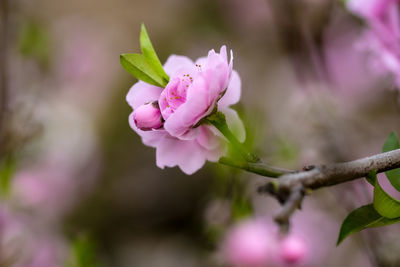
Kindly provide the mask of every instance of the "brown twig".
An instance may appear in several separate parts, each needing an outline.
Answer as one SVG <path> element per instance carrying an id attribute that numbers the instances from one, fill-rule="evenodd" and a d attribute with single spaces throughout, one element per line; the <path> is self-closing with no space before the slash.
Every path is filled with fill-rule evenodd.
<path id="1" fill-rule="evenodd" d="M 289 230 L 289 221 L 290 217 L 297 208 L 299 208 L 304 197 L 305 193 L 305 191 L 302 185 L 299 185 L 295 188 L 294 188 L 286 201 L 283 205 L 281 210 L 276 214 L 274 218 L 275 222 L 279 224 L 281 231 L 285 233 Z"/>
<path id="2" fill-rule="evenodd" d="M 316 166 L 310 170 L 301 172 L 283 175 L 279 178 L 278 182 L 279 188 L 283 188 L 290 189 L 300 184 L 304 186 L 304 188 L 315 189 L 323 187 L 330 186 L 350 181 L 356 179 L 364 177 L 372 171 L 382 172 L 400 167 L 400 149 L 395 150 L 375 155 L 347 162 Z"/>
<path id="3" fill-rule="evenodd" d="M 277 179 L 259 187 L 258 190 L 261 193 L 267 193 L 277 198 L 279 202 L 284 205 L 281 210 L 274 219 L 283 227 L 289 228 L 289 218 L 296 208 L 300 205 L 304 195 L 305 190 L 309 189 L 313 190 L 346 182 L 365 177 L 372 171 L 382 172 L 400 167 L 400 149 L 391 151 L 367 157 L 348 162 L 314 166 L 307 168 L 300 172 L 284 174 Z"/>

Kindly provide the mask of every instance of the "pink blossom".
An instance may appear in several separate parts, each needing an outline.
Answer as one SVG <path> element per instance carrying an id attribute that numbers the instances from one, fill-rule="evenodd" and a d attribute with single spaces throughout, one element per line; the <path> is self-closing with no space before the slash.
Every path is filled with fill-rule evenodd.
<path id="1" fill-rule="evenodd" d="M 170 76 L 170 80 L 165 89 L 151 85 L 141 81 L 132 86 L 127 96 L 127 101 L 134 111 L 129 117 L 130 125 L 141 137 L 144 144 L 156 148 L 156 163 L 159 168 L 179 166 L 181 170 L 187 174 L 192 174 L 203 166 L 206 160 L 216 161 L 226 152 L 226 141 L 214 127 L 209 125 L 196 125 L 200 120 L 210 114 L 216 109 L 225 114 L 228 125 L 240 141 L 244 141 L 245 136 L 243 124 L 235 111 L 228 107 L 239 102 L 241 91 L 241 82 L 238 74 L 232 70 L 232 54 L 229 63 L 227 56 L 226 47 L 222 46 L 219 54 L 212 49 L 206 58 L 200 58 L 195 62 L 184 56 L 171 55 L 164 66 L 166 73 Z M 141 125 L 135 122 L 134 113 L 144 105 L 158 100 L 162 118 L 165 122 L 159 130 L 154 128 L 150 131 L 143 131 Z"/>
<path id="2" fill-rule="evenodd" d="M 280 256 L 283 262 L 294 265 L 294 264 L 298 264 L 304 260 L 306 256 L 307 252 L 307 245 L 305 241 L 301 238 L 295 235 L 289 235 L 282 240 L 279 248 Z"/>
<path id="3" fill-rule="evenodd" d="M 266 266 L 273 261 L 274 247 L 276 241 L 274 238 L 273 232 L 269 229 L 267 224 L 260 220 L 249 220 L 240 223 L 232 228 L 227 234 L 227 236 L 223 244 L 223 255 L 227 262 L 232 266 L 257 267 Z"/>
<path id="4" fill-rule="evenodd" d="M 365 17 L 369 17 L 371 18 L 379 16 L 383 13 L 388 4 L 395 1 L 391 0 L 351 0 L 347 2 L 347 8 L 351 11 L 361 16 Z"/>
<path id="5" fill-rule="evenodd" d="M 391 73 L 395 77 L 397 85 L 400 85 L 400 25 L 399 0 L 350 0 L 347 5 L 348 9 L 354 13 L 364 18 L 368 24 L 368 29 L 365 33 L 365 48 L 370 51 L 373 57 L 376 58 L 375 63 L 376 69 L 378 70 L 383 68 L 386 72 Z"/>

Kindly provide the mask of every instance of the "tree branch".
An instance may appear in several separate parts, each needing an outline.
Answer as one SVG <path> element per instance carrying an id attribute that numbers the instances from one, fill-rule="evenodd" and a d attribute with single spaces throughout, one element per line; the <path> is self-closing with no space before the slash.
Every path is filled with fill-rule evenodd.
<path id="1" fill-rule="evenodd" d="M 292 173 L 288 173 L 281 176 L 277 179 L 259 187 L 258 192 L 263 193 L 267 193 L 275 197 L 283 205 L 281 211 L 275 216 L 275 220 L 280 226 L 282 231 L 288 231 L 289 223 L 289 218 L 296 208 L 300 206 L 306 189 L 317 189 L 342 183 L 365 177 L 372 171 L 382 172 L 400 167 L 400 149 L 395 150 L 375 155 L 347 162 L 307 167 L 307 169 L 303 171 Z"/>
<path id="2" fill-rule="evenodd" d="M 297 187 L 293 189 L 292 193 L 291 193 L 279 212 L 276 214 L 274 218 L 275 222 L 279 224 L 282 233 L 283 232 L 287 232 L 289 228 L 289 219 L 293 212 L 298 208 L 300 208 L 300 206 L 305 194 L 305 191 L 302 185 L 298 185 Z"/>
<path id="3" fill-rule="evenodd" d="M 393 169 L 400 168 L 400 149 L 395 150 L 347 162 L 316 166 L 307 171 L 283 175 L 279 178 L 278 183 L 279 188 L 287 190 L 299 184 L 303 185 L 304 188 L 317 189 L 322 187 L 331 186 L 367 176 L 369 172 L 376 170 L 378 173 Z"/>

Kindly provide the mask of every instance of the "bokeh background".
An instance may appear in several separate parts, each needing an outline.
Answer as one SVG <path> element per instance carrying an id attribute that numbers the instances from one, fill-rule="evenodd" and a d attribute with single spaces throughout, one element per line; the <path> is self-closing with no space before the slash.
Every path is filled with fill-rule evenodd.
<path id="1" fill-rule="evenodd" d="M 347 10 L 340 1 L 324 0 L 247 0 L 169 0 L 165 1 L 139 0 L 78 0 L 62 1 L 40 0 L 1 0 L 1 83 L 2 89 L 0 117 L 1 202 L 0 211 L 0 266 L 42 267 L 69 266 L 157 267 L 226 266 L 219 248 L 225 231 L 232 223 L 232 199 L 240 183 L 240 194 L 251 200 L 254 212 L 270 220 L 279 207 L 274 199 L 256 194 L 256 187 L 266 179 L 211 162 L 194 175 L 186 176 L 177 168 L 160 170 L 155 165 L 155 150 L 145 146 L 128 125 L 128 116 L 132 110 L 124 100 L 128 90 L 137 81 L 120 66 L 118 54 L 138 52 L 140 25 L 143 21 L 162 62 L 171 54 L 180 54 L 195 59 L 224 44 L 234 52 L 234 66 L 242 80 L 242 101 L 235 107 L 246 125 L 247 137 L 246 144 L 265 160 L 282 167 L 299 169 L 308 164 L 345 161 L 380 152 L 384 139 L 393 130 L 399 130 L 399 95 L 388 73 L 377 71 L 367 52 L 362 49 L 362 34 L 365 24 Z M 372 190 L 365 181 L 357 181 L 318 191 L 307 197 L 301 210 L 294 215 L 293 230 L 307 236 L 310 250 L 306 266 L 400 266 L 399 226 L 394 225 L 353 235 L 338 248 L 335 244 L 341 222 L 352 209 L 372 201 Z"/>

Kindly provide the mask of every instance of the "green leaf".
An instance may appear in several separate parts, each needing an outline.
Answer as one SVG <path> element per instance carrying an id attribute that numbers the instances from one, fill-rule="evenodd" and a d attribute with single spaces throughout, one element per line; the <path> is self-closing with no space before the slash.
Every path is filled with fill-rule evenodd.
<path id="1" fill-rule="evenodd" d="M 161 63 L 153 47 L 149 37 L 148 35 L 144 24 L 143 23 L 141 27 L 140 40 L 141 50 L 144 56 L 148 62 L 149 64 L 160 77 L 167 83 L 168 83 L 169 79 L 169 77 L 165 72 Z"/>
<path id="2" fill-rule="evenodd" d="M 375 186 L 375 183 L 377 179 L 377 172 L 378 171 L 374 170 L 372 171 L 365 177 L 368 182 L 373 186 Z"/>
<path id="3" fill-rule="evenodd" d="M 19 34 L 19 41 L 18 45 L 19 47 L 19 51 L 24 57 L 28 58 L 32 58 L 37 61 L 44 66 L 48 65 L 50 58 L 50 39 L 47 32 L 45 27 L 32 20 L 28 20 L 23 24 Z"/>
<path id="4" fill-rule="evenodd" d="M 396 223 L 400 222 L 400 218 L 390 219 L 384 217 L 379 214 L 374 208 L 372 204 L 368 204 L 370 205 L 363 206 L 359 208 L 352 211 L 346 218 L 343 222 L 338 236 L 337 245 L 338 245 L 348 236 L 353 233 L 358 232 L 367 228 L 379 227 Z"/>
<path id="5" fill-rule="evenodd" d="M 92 240 L 85 234 L 81 234 L 72 242 L 71 247 L 71 256 L 69 260 L 66 264 L 66 267 L 98 267 L 100 266 L 96 256 L 96 251 L 95 246 Z"/>
<path id="6" fill-rule="evenodd" d="M 400 148 L 400 145 L 398 137 L 396 133 L 395 132 L 391 132 L 389 136 L 387 138 L 383 146 L 383 152 L 386 152 L 394 150 Z M 385 173 L 393 187 L 397 190 L 400 191 L 400 167 L 396 169 L 390 170 L 385 172 Z"/>
<path id="7" fill-rule="evenodd" d="M 7 196 L 9 192 L 10 192 L 12 179 L 16 170 L 17 164 L 15 158 L 11 156 L 7 156 L 1 163 L 0 161 L 0 194 L 3 196 Z"/>
<path id="8" fill-rule="evenodd" d="M 387 193 L 384 191 L 380 185 L 378 180 L 376 179 L 374 190 L 374 200 L 373 202 L 375 210 L 384 217 L 392 219 L 395 218 L 400 217 L 400 201 L 392 197 Z"/>
<path id="9" fill-rule="evenodd" d="M 139 54 L 120 54 L 120 60 L 121 64 L 124 68 L 126 70 L 138 79 L 150 84 L 161 87 L 165 87 L 167 83 L 162 77 L 157 74 L 143 55 Z"/>

